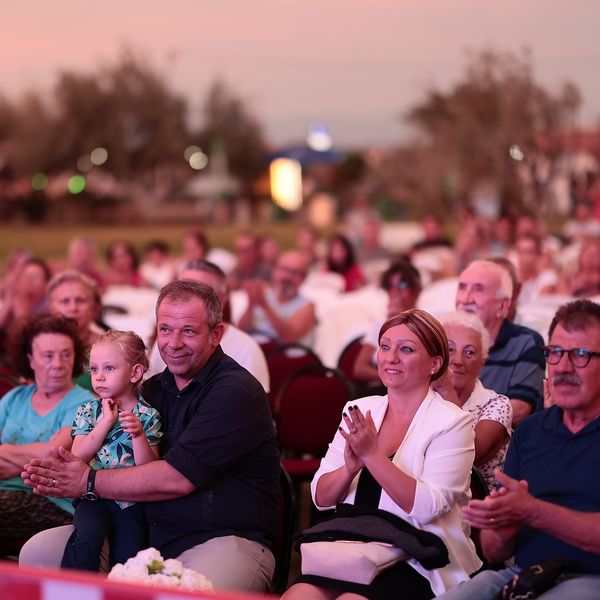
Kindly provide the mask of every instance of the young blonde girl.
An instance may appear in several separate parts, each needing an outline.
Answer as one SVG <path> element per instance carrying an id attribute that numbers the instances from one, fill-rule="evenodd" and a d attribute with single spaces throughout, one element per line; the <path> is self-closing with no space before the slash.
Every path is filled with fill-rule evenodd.
<path id="1" fill-rule="evenodd" d="M 99 397 L 80 406 L 76 414 L 71 433 L 73 440 L 72 453 L 89 463 L 92 469 L 119 468 L 142 464 L 158 459 L 158 445 L 161 435 L 159 413 L 144 401 L 139 392 L 143 376 L 148 367 L 144 342 L 135 333 L 112 330 L 100 337 L 90 350 L 90 372 L 93 389 Z M 98 571 L 100 564 L 100 554 L 105 538 L 109 540 L 109 566 L 125 561 L 147 546 L 147 531 L 142 504 L 110 499 L 93 499 L 94 493 L 75 501 L 74 531 L 66 547 L 62 562 L 63 567 L 85 570 Z"/>

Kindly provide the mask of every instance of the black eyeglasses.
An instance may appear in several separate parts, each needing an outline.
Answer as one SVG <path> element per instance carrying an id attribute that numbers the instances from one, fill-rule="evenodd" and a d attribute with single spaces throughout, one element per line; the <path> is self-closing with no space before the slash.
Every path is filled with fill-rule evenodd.
<path id="1" fill-rule="evenodd" d="M 600 352 L 591 351 L 583 348 L 564 349 L 559 346 L 545 346 L 543 349 L 544 358 L 547 363 L 551 365 L 555 365 L 559 363 L 564 353 L 567 353 L 569 359 L 573 366 L 580 368 L 587 366 L 593 356 L 600 356 Z"/>

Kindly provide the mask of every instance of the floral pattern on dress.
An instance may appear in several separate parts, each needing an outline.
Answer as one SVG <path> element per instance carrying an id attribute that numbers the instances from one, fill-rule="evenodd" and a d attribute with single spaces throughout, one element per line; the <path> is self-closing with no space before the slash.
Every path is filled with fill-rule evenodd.
<path id="1" fill-rule="evenodd" d="M 474 417 L 473 428 L 482 420 L 489 420 L 499 422 L 506 430 L 508 435 L 495 455 L 482 465 L 479 468 L 490 490 L 495 489 L 497 483 L 493 471 L 497 468 L 502 470 L 512 431 L 512 407 L 508 398 L 491 390 L 484 388 L 482 383 L 478 380 L 470 397 L 463 405 L 463 409 L 471 413 Z"/>
<path id="2" fill-rule="evenodd" d="M 117 419 L 108 433 L 102 445 L 90 462 L 90 466 L 95 469 L 118 468 L 135 466 L 131 435 L 123 430 Z M 162 435 L 160 417 L 159 413 L 140 396 L 137 404 L 133 410 L 133 414 L 138 417 L 150 445 L 154 446 L 158 444 Z M 79 407 L 75 416 L 71 432 L 72 437 L 89 434 L 97 424 L 102 413 L 102 404 L 100 399 L 93 399 L 83 404 Z M 133 502 L 116 501 L 122 509 L 134 504 Z"/>

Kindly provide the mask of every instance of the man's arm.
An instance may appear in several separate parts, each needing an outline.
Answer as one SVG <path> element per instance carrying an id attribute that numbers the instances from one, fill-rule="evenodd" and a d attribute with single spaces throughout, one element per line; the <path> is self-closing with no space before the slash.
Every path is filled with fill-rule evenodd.
<path id="1" fill-rule="evenodd" d="M 98 472 L 96 478 L 96 489 L 100 498 L 113 498 L 131 501 L 154 501 L 167 500 L 187 495 L 197 488 L 184 476 L 164 460 L 156 460 L 145 464 L 134 467 L 122 469 L 103 469 Z M 160 481 L 160 486 L 157 486 L 157 481 Z"/>
<path id="2" fill-rule="evenodd" d="M 140 466 L 118 469 L 100 469 L 96 476 L 96 489 L 100 497 L 132 501 L 149 501 L 173 499 L 190 493 L 196 488 L 188 479 L 164 460 L 158 460 Z M 46 496 L 76 498 L 80 497 L 86 489 L 88 475 L 90 468 L 87 464 L 63 448 L 58 447 L 51 450 L 49 458 L 35 459 L 25 466 L 25 470 L 21 474 L 25 484 L 33 488 L 34 493 Z"/>
<path id="3" fill-rule="evenodd" d="M 513 554 L 517 530 L 524 525 L 528 525 L 587 552 L 600 555 L 600 513 L 581 512 L 538 499 L 529 493 L 527 483 L 513 479 L 496 469 L 495 475 L 502 488 L 497 492 L 493 492 L 483 500 L 473 500 L 463 509 L 463 513 L 472 526 L 482 529 L 482 546 L 485 556 L 495 563 L 509 558 Z"/>

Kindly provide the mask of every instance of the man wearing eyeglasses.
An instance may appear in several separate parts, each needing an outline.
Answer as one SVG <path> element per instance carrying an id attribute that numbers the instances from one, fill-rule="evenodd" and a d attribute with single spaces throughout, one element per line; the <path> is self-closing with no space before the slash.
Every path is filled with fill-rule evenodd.
<path id="1" fill-rule="evenodd" d="M 525 420 L 515 432 L 510 443 L 503 473 L 495 472 L 501 488 L 483 500 L 472 500 L 462 513 L 474 527 L 481 529 L 481 544 L 486 557 L 493 563 L 500 563 L 514 555 L 515 566 L 498 571 L 486 571 L 452 591 L 439 597 L 445 600 L 483 600 L 491 598 L 525 568 L 550 558 L 559 556 L 573 561 L 567 570 L 569 577 L 538 597 L 544 600 L 567 598 L 571 600 L 600 598 L 600 456 L 600 305 L 583 299 L 560 306 L 549 328 L 549 343 L 544 352 L 548 367 L 548 384 L 555 404 Z"/>
<path id="2" fill-rule="evenodd" d="M 300 294 L 299 289 L 306 276 L 308 266 L 306 257 L 302 253 L 295 251 L 288 251 L 281 254 L 273 271 L 271 285 L 258 281 L 249 281 L 244 286 L 248 299 L 248 307 L 240 319 L 238 325 L 241 329 L 252 334 L 262 334 L 281 343 L 302 343 L 308 346 L 312 345 L 316 320 L 314 304 Z"/>

